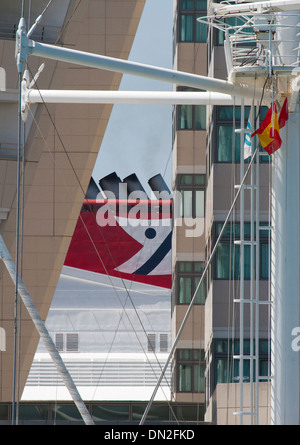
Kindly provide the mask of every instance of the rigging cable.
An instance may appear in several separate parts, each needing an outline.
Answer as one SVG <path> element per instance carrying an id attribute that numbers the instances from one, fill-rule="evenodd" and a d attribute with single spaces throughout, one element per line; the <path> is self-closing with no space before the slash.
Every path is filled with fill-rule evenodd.
<path id="1" fill-rule="evenodd" d="M 16 220 L 16 244 L 15 261 L 16 265 L 15 274 L 15 287 L 14 310 L 14 337 L 13 360 L 13 383 L 12 406 L 12 424 L 15 425 L 16 423 L 16 401 L 17 359 L 17 343 L 18 337 L 17 333 L 18 329 L 18 310 L 19 276 L 19 261 L 20 251 L 19 253 L 20 245 L 20 199 L 21 201 L 20 192 L 21 161 L 22 132 L 21 100 L 21 95 L 22 73 L 18 73 L 19 81 L 19 92 L 18 127 L 18 138 L 17 161 L 17 187 Z"/>

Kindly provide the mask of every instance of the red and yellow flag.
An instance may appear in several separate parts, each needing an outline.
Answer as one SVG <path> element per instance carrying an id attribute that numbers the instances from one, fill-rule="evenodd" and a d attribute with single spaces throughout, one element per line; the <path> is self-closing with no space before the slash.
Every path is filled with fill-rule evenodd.
<path id="1" fill-rule="evenodd" d="M 267 152 L 270 155 L 280 148 L 282 143 L 279 132 L 279 122 L 277 112 L 276 104 L 274 103 L 272 107 L 268 111 L 259 129 L 254 132 L 251 136 L 252 137 L 257 134 L 261 145 Z"/>
<path id="2" fill-rule="evenodd" d="M 285 100 L 281 109 L 279 117 L 279 127 L 280 129 L 284 127 L 289 115 L 288 114 L 288 102 L 286 97 Z"/>

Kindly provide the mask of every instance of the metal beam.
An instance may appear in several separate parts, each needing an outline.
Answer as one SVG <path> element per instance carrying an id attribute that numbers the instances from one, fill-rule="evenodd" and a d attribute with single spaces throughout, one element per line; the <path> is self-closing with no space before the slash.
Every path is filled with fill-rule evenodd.
<path id="1" fill-rule="evenodd" d="M 142 91 L 94 91 L 88 90 L 84 91 L 58 90 L 43 90 L 29 89 L 25 92 L 23 102 L 24 104 L 43 103 L 65 103 L 98 104 L 157 104 L 166 105 L 170 104 L 177 105 L 181 104 L 190 105 L 241 105 L 241 97 L 236 98 L 232 95 L 219 93 L 207 92 L 182 92 Z"/>
<path id="2" fill-rule="evenodd" d="M 49 59 L 100 69 L 148 78 L 177 85 L 184 86 L 231 95 L 259 100 L 262 95 L 262 90 L 256 88 L 237 85 L 227 81 L 189 73 L 158 67 L 110 57 L 42 43 L 29 39 L 26 33 L 26 26 L 24 18 L 21 18 L 19 24 L 16 37 L 15 57 L 19 73 L 23 70 L 28 55 L 32 55 Z"/>

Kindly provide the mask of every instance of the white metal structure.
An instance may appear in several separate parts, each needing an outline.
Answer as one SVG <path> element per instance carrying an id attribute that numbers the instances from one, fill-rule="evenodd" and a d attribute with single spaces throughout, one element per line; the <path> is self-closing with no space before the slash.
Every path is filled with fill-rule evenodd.
<path id="1" fill-rule="evenodd" d="M 281 97 L 289 97 L 289 105 L 290 117 L 281 133 L 283 141 L 281 149 L 272 156 L 272 222 L 271 279 L 272 312 L 271 319 L 271 409 L 271 420 L 273 424 L 300 424 L 299 397 L 300 367 L 299 354 L 292 349 L 293 331 L 299 324 L 300 317 L 299 272 L 299 234 L 300 224 L 299 201 L 299 112 L 299 29 L 300 19 L 299 2 L 292 1 L 277 1 L 213 5 L 214 19 L 222 16 L 235 18 L 244 22 L 234 26 L 219 23 L 215 25 L 224 30 L 226 37 L 224 44 L 228 73 L 232 81 L 245 81 L 253 84 L 260 79 L 262 83 L 268 80 L 273 103 L 276 99 L 281 104 Z M 260 49 L 257 53 L 250 52 L 251 45 Z M 241 383 L 241 408 L 243 403 L 242 396 L 242 380 Z M 242 375 L 242 365 L 239 373 Z M 247 33 L 249 26 L 251 31 Z"/>

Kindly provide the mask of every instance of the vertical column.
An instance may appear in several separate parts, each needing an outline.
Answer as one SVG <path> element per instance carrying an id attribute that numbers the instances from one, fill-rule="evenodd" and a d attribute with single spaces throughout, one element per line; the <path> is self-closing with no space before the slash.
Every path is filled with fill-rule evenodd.
<path id="1" fill-rule="evenodd" d="M 244 184 L 242 187 L 240 199 L 240 335 L 239 370 L 240 392 L 240 424 L 243 424 L 243 388 L 244 374 L 243 370 L 244 366 L 244 301 L 245 297 L 244 292 Z M 244 107 L 244 103 L 242 100 L 241 109 L 241 121 L 240 152 L 240 181 L 242 181 L 244 174 Z"/>
<path id="2" fill-rule="evenodd" d="M 289 119 L 281 135 L 283 142 L 282 146 L 273 158 L 272 211 L 272 219 L 273 231 L 272 235 L 271 268 L 271 286 L 272 304 L 271 331 L 271 352 L 272 356 L 271 363 L 272 376 L 271 405 L 271 420 L 273 424 L 283 425 L 292 424 L 299 424 L 299 380 L 300 376 L 299 363 L 300 352 L 293 349 L 292 344 L 293 339 L 292 330 L 300 325 L 299 302 L 299 291 L 300 287 L 299 276 L 299 230 L 300 226 L 299 183 L 300 157 L 299 151 L 300 129 L 300 111 L 298 103 L 294 112 L 290 114 Z"/>

